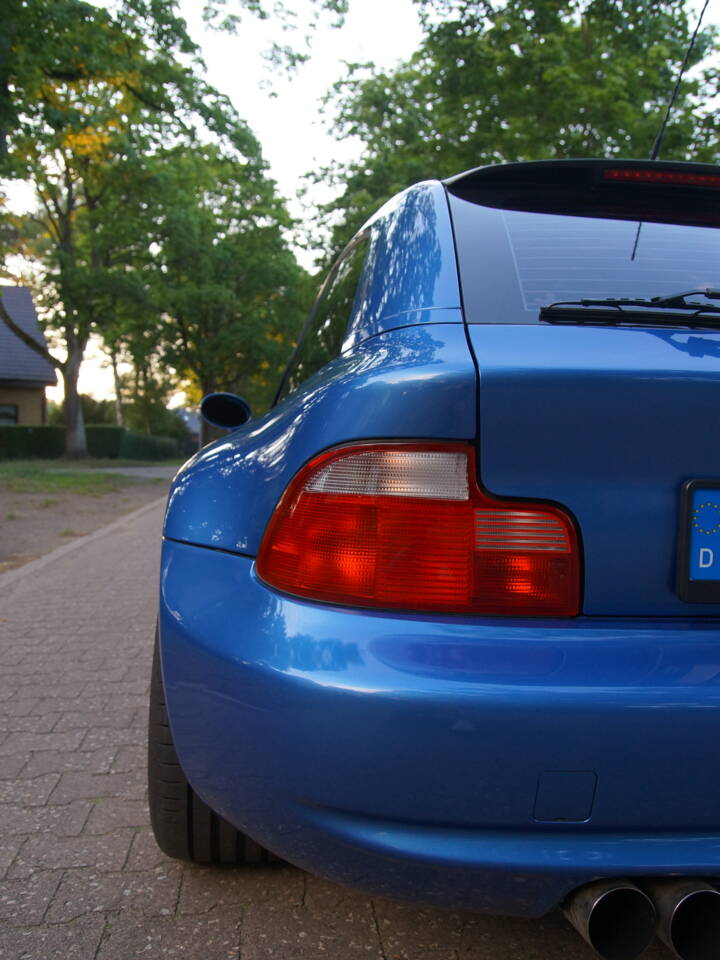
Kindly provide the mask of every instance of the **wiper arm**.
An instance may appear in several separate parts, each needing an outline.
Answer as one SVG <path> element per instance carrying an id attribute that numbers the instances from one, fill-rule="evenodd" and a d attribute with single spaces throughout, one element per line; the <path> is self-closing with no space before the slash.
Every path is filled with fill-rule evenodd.
<path id="1" fill-rule="evenodd" d="M 698 307 L 706 310 L 710 313 L 720 309 L 711 305 L 698 304 L 697 302 L 687 303 L 686 298 L 690 296 L 697 295 L 703 296 L 707 299 L 720 300 L 720 290 L 716 290 L 711 288 L 707 288 L 703 290 L 691 290 L 661 297 L 657 297 L 651 298 L 651 303 L 655 306 L 659 306 L 665 308 L 670 308 L 675 307 L 689 309 Z"/>
<path id="2" fill-rule="evenodd" d="M 720 290 L 709 289 L 691 290 L 661 297 L 647 298 L 582 298 L 575 300 L 555 302 L 540 309 L 540 320 L 552 323 L 583 323 L 616 324 L 627 322 L 657 325 L 674 325 L 720 327 L 720 306 L 689 301 L 685 298 L 698 294 L 709 299 L 720 299 Z"/>

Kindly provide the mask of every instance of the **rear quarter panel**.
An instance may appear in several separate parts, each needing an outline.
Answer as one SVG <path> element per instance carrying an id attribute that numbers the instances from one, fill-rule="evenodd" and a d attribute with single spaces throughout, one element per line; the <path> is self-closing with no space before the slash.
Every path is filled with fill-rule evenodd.
<path id="1" fill-rule="evenodd" d="M 264 416 L 202 450 L 178 472 L 169 496 L 164 533 L 168 538 L 255 556 L 271 513 L 290 479 L 304 463 L 322 450 L 335 445 L 363 439 L 409 439 L 418 438 L 472 440 L 476 426 L 476 376 L 459 310 L 441 311 L 451 322 L 422 324 L 394 329 L 373 337 L 332 362 Z"/>

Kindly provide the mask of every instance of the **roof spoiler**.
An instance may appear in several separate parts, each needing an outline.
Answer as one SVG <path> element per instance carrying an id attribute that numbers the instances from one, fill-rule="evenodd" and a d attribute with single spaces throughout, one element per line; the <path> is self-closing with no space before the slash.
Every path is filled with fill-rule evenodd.
<path id="1" fill-rule="evenodd" d="M 555 160 L 497 165 L 475 168 L 444 181 L 449 194 L 465 200 L 490 207 L 556 214 L 665 222 L 693 225 L 720 226 L 720 166 L 699 163 L 611 159 L 588 159 L 584 160 Z"/>

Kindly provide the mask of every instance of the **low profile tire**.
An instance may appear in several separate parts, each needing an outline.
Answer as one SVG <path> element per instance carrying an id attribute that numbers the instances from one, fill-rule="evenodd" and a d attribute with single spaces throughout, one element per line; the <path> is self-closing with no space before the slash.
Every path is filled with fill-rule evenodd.
<path id="1" fill-rule="evenodd" d="M 160 662 L 159 645 L 156 630 L 151 679 L 148 742 L 148 770 L 149 804 L 152 829 L 160 849 L 170 857 L 206 863 L 239 864 L 258 864 L 278 861 L 276 857 L 213 812 L 195 793 L 184 775 L 175 750 L 168 721 Z"/>

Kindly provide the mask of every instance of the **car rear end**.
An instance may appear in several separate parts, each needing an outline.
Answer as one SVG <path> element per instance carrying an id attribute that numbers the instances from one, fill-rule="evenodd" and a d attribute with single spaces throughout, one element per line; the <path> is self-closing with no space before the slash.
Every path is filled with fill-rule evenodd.
<path id="1" fill-rule="evenodd" d="M 532 648 L 554 658 L 557 669 L 537 701 L 529 752 L 525 739 L 521 752 L 538 770 L 533 830 L 544 824 L 571 844 L 588 842 L 600 876 L 640 878 L 671 875 L 720 876 L 720 778 L 715 760 L 720 721 L 717 642 L 720 610 L 720 243 L 720 178 L 717 168 L 692 165 L 581 161 L 513 166 L 475 171 L 448 184 L 468 332 L 479 375 L 478 475 L 485 491 L 510 497 L 538 497 L 570 511 L 582 544 L 582 601 L 573 626 L 587 632 L 566 647 L 558 638 Z M 609 843 L 624 854 L 619 861 L 605 860 Z"/>
<path id="2" fill-rule="evenodd" d="M 720 875 L 720 783 L 716 747 L 720 724 L 719 604 L 714 487 L 720 476 L 720 335 L 710 314 L 668 323 L 659 309 L 601 307 L 606 316 L 540 319 L 541 308 L 565 300 L 644 297 L 719 287 L 716 184 L 605 177 L 606 169 L 659 172 L 658 165 L 532 164 L 471 173 L 447 184 L 465 324 L 421 322 L 367 338 L 343 360 L 363 382 L 358 393 L 330 370 L 318 386 L 284 402 L 251 442 L 245 436 L 217 448 L 203 463 L 227 463 L 223 482 L 232 488 L 234 472 L 261 470 L 272 509 L 255 544 L 182 536 L 179 504 L 193 474 L 180 475 L 170 509 L 163 563 L 161 641 L 173 732 L 188 778 L 212 808 L 278 854 L 310 870 L 390 896 L 537 917 L 597 878 L 716 877 Z M 356 429 L 324 433 L 280 482 L 279 450 L 289 452 L 309 419 L 330 408 L 323 390 L 342 403 Z M 665 172 L 720 177 L 716 169 L 673 164 Z M 454 370 L 452 394 L 442 372 Z M 389 406 L 404 412 L 393 426 Z M 356 361 L 364 352 L 383 361 Z"/>
<path id="3" fill-rule="evenodd" d="M 583 542 L 582 613 L 587 616 L 715 618 L 720 611 L 720 543 L 714 530 L 720 520 L 714 489 L 720 475 L 720 234 L 720 178 L 713 167 L 574 161 L 487 169 L 453 181 L 449 187 L 468 333 L 479 374 L 479 461 L 481 482 L 487 490 L 513 496 L 531 495 L 563 504 L 573 515 Z M 686 298 L 667 307 L 652 301 L 682 292 Z M 692 577 L 707 585 L 699 592 L 688 582 L 692 562 Z M 697 490 L 690 503 L 683 487 L 691 482 Z"/>

